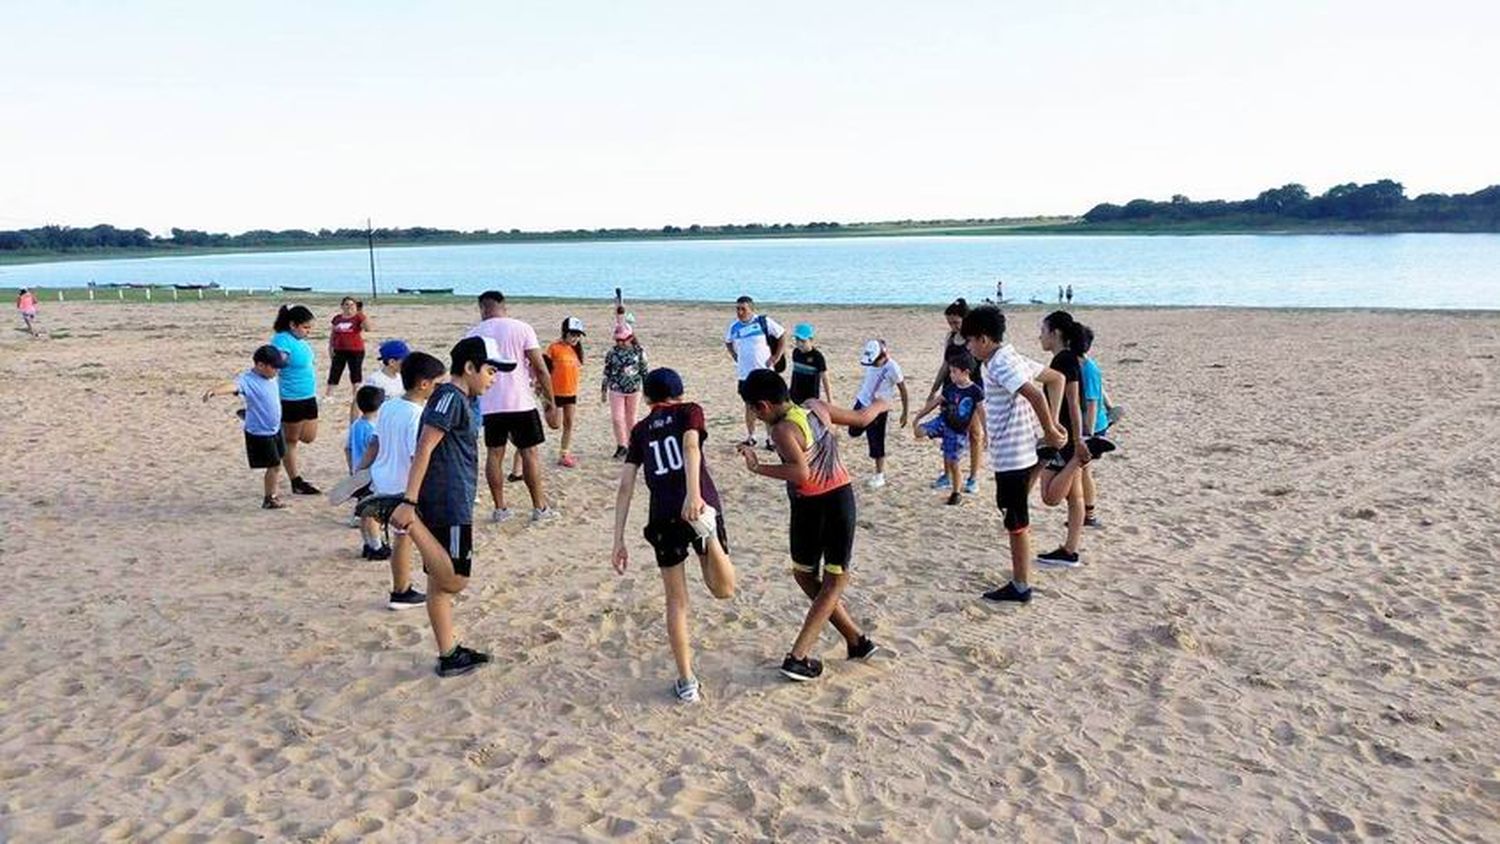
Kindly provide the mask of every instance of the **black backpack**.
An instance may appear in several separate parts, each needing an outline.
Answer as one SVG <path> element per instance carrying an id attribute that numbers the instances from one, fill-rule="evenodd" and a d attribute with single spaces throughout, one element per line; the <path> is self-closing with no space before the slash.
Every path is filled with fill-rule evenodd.
<path id="1" fill-rule="evenodd" d="M 780 373 L 786 370 L 786 355 L 777 356 L 781 353 L 785 343 L 785 336 L 774 338 L 770 335 L 768 327 L 768 318 L 764 315 L 757 315 L 756 320 L 766 338 L 772 357 L 775 358 L 774 371 Z"/>

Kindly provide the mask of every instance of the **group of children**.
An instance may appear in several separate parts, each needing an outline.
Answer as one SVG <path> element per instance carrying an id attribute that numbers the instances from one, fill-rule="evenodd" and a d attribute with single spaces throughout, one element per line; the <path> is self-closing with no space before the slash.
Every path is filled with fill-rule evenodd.
<path id="1" fill-rule="evenodd" d="M 390 609 L 426 606 L 438 649 L 439 676 L 464 674 L 489 662 L 488 654 L 462 646 L 453 627 L 452 601 L 471 577 L 480 416 L 478 400 L 498 374 L 517 367 L 490 338 L 468 337 L 452 346 L 448 365 L 397 340 L 381 344 L 382 381 L 359 389 L 346 452 L 350 472 L 369 471 L 369 485 L 356 511 L 363 521 L 366 558 L 391 561 Z M 1069 531 L 1062 548 L 1036 559 L 1042 565 L 1077 566 L 1078 534 L 1093 517 L 1087 465 L 1114 445 L 1102 436 L 1111 419 L 1097 367 L 1086 357 L 1093 334 L 1064 311 L 1051 313 L 1042 322 L 1041 344 L 1054 355 L 1049 367 L 1028 359 L 1006 341 L 1006 317 L 993 305 L 970 309 L 948 314 L 952 328 L 940 383 L 912 421 L 915 436 L 940 440 L 950 505 L 960 502 L 960 461 L 972 444 L 985 442 L 1011 551 L 1012 579 L 982 597 L 996 601 L 1030 601 L 1029 496 L 1039 480 L 1046 504 L 1069 503 Z M 850 615 L 842 599 L 852 571 L 857 506 L 849 471 L 840 457 L 836 428 L 865 437 L 876 468 L 869 486 L 883 486 L 885 424 L 896 392 L 902 397 L 901 427 L 908 425 L 907 393 L 901 371 L 882 341 L 871 340 L 860 355 L 866 372 L 852 408 L 832 404 L 824 356 L 814 347 L 814 329 L 805 323 L 795 326 L 791 384 L 770 367 L 749 370 L 738 390 L 749 418 L 765 426 L 774 461 L 763 459 L 752 438 L 736 446 L 747 471 L 785 483 L 789 501 L 788 543 L 795 582 L 811 603 L 779 670 L 795 682 L 816 679 L 824 669 L 812 649 L 829 623 L 844 639 L 849 660 L 867 660 L 879 650 Z M 643 394 L 649 407 L 645 418 L 624 428 L 611 560 L 617 573 L 627 572 L 630 558 L 625 533 L 637 479 L 643 471 L 651 502 L 643 536 L 654 552 L 665 590 L 668 639 L 677 671 L 674 694 L 685 703 L 701 699 L 701 687 L 692 667 L 685 563 L 692 552 L 713 597 L 730 598 L 736 587 L 723 506 L 704 453 L 708 434 L 703 407 L 687 399 L 682 377 L 671 368 L 648 369 L 632 328 L 617 307 L 614 375 L 606 374 L 600 398 L 613 402 L 612 391 Z M 265 469 L 266 503 L 273 502 L 283 449 L 275 381 L 287 355 L 272 345 L 256 349 L 251 370 L 206 392 L 203 399 L 232 393 L 246 398 L 245 439 L 250 466 Z M 547 353 L 555 396 L 552 424 L 564 426 L 562 456 L 568 458 L 585 333 L 582 321 L 570 316 Z M 412 583 L 412 550 L 421 554 L 429 592 L 421 593 Z M 397 536 L 390 548 L 381 541 L 384 527 Z M 976 487 L 972 462 L 964 490 Z"/>

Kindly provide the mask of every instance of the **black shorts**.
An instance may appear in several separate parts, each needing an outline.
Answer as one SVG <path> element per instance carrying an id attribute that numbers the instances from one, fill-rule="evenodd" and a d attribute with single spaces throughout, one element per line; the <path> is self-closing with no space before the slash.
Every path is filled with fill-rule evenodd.
<path id="1" fill-rule="evenodd" d="M 466 578 L 470 577 L 472 564 L 472 524 L 454 525 L 431 524 L 427 526 L 437 540 L 444 545 L 456 575 Z M 428 569 L 427 562 L 424 561 L 423 572 L 427 573 Z"/>
<path id="2" fill-rule="evenodd" d="M 281 400 L 282 420 L 284 424 L 318 420 L 318 403 L 316 397 L 297 400 Z"/>
<path id="3" fill-rule="evenodd" d="M 350 351 L 332 350 L 327 384 L 332 385 L 338 385 L 345 366 L 349 369 L 351 384 L 358 385 L 362 383 L 362 366 L 365 355 L 364 351 Z"/>
<path id="4" fill-rule="evenodd" d="M 996 496 L 996 504 L 1004 515 L 1003 523 L 1009 533 L 1018 533 L 1029 528 L 1029 495 L 1035 474 L 1035 466 L 1022 469 L 995 472 Z"/>
<path id="5" fill-rule="evenodd" d="M 683 563 L 687 559 L 689 547 L 700 556 L 707 553 L 707 542 L 698 538 L 693 528 L 679 518 L 649 523 L 642 533 L 655 552 L 659 568 L 670 568 Z M 728 550 L 727 532 L 722 512 L 716 515 L 717 536 L 723 549 Z"/>
<path id="6" fill-rule="evenodd" d="M 846 485 L 823 495 L 804 497 L 792 497 L 790 503 L 790 552 L 795 571 L 817 574 L 820 568 L 833 575 L 847 574 L 852 568 L 852 553 L 856 521 L 856 502 L 852 486 Z"/>
<path id="7" fill-rule="evenodd" d="M 525 449 L 537 446 L 546 441 L 541 417 L 537 409 L 523 411 L 491 413 L 484 414 L 483 419 L 485 446 L 489 448 L 499 448 L 513 443 L 518 449 Z"/>
<path id="8" fill-rule="evenodd" d="M 880 413 L 867 427 L 850 426 L 849 431 L 851 437 L 858 437 L 862 436 L 866 438 L 869 456 L 874 460 L 886 457 L 886 436 L 889 411 Z M 856 401 L 853 410 L 862 410 L 863 404 Z"/>
<path id="9" fill-rule="evenodd" d="M 281 432 L 271 435 L 257 435 L 245 431 L 244 435 L 246 452 L 250 469 L 266 469 L 281 465 L 286 452 L 285 440 Z"/>
<path id="10" fill-rule="evenodd" d="M 578 398 L 575 394 L 571 396 L 554 396 L 554 405 L 557 407 L 577 405 Z"/>

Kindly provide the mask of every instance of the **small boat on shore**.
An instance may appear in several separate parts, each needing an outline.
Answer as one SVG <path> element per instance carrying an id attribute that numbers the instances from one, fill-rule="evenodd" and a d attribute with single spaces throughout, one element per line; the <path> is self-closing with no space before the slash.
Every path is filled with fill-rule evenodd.
<path id="1" fill-rule="evenodd" d="M 421 295 L 453 295 L 454 288 L 450 287 L 444 288 L 404 288 L 398 287 L 396 291 L 400 294 Z"/>
<path id="2" fill-rule="evenodd" d="M 217 290 L 220 286 L 216 281 L 209 283 L 174 284 L 173 287 L 178 290 L 190 291 L 193 290 Z"/>
<path id="3" fill-rule="evenodd" d="M 280 290 L 288 292 L 310 292 L 313 288 L 310 286 L 302 286 L 280 285 Z"/>

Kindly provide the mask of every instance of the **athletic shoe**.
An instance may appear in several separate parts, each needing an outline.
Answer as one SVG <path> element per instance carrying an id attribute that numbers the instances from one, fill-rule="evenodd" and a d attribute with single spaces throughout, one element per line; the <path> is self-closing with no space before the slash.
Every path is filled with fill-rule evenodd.
<path id="1" fill-rule="evenodd" d="M 756 437 L 750 436 L 739 442 L 740 446 L 756 447 L 757 443 Z"/>
<path id="2" fill-rule="evenodd" d="M 712 506 L 704 504 L 700 516 L 694 521 L 689 523 L 699 539 L 706 539 L 717 532 L 717 512 Z"/>
<path id="3" fill-rule="evenodd" d="M 622 460 L 628 455 L 628 448 L 625 446 L 618 446 L 612 456 L 613 460 Z"/>
<path id="4" fill-rule="evenodd" d="M 772 440 L 768 439 L 764 444 L 764 449 L 769 452 L 776 452 L 776 446 Z"/>
<path id="5" fill-rule="evenodd" d="M 267 510 L 284 509 L 287 505 L 278 498 L 274 496 L 264 497 L 261 508 Z"/>
<path id="6" fill-rule="evenodd" d="M 1085 439 L 1085 443 L 1089 451 L 1091 458 L 1096 458 L 1104 454 L 1115 451 L 1117 447 L 1113 442 L 1102 436 L 1093 436 Z"/>
<path id="7" fill-rule="evenodd" d="M 965 494 L 977 494 L 977 479 L 971 476 L 965 482 L 963 490 Z"/>
<path id="8" fill-rule="evenodd" d="M 558 463 L 559 466 L 567 468 L 574 468 L 579 464 L 576 458 L 570 455 L 565 455 L 559 458 Z"/>
<path id="9" fill-rule="evenodd" d="M 1013 582 L 1007 582 L 1003 587 L 985 593 L 981 596 L 988 601 L 1026 603 L 1031 600 L 1033 590 L 1029 587 L 1024 590 L 1019 589 Z"/>
<path id="10" fill-rule="evenodd" d="M 821 661 L 810 656 L 798 660 L 789 653 L 785 658 L 780 668 L 781 674 L 791 680 L 801 682 L 812 680 L 817 678 L 821 675 L 823 668 Z"/>
<path id="11" fill-rule="evenodd" d="M 853 660 L 865 661 L 869 659 L 880 649 L 878 645 L 871 640 L 868 636 L 862 635 L 857 643 L 847 647 L 848 659 Z"/>
<path id="12" fill-rule="evenodd" d="M 1102 527 L 1102 524 L 1096 516 L 1092 515 L 1087 515 L 1084 520 L 1083 524 L 1087 527 L 1098 528 Z"/>
<path id="13" fill-rule="evenodd" d="M 393 553 L 392 548 L 388 545 L 383 545 L 379 548 L 375 549 L 370 549 L 366 545 L 366 559 L 374 561 L 385 561 L 391 558 Z"/>
<path id="14" fill-rule="evenodd" d="M 524 481 L 524 474 L 510 473 L 506 477 L 507 481 L 512 482 L 520 482 Z"/>
<path id="15" fill-rule="evenodd" d="M 510 508 L 496 508 L 492 510 L 490 519 L 491 523 L 502 523 L 512 518 L 514 514 Z"/>
<path id="16" fill-rule="evenodd" d="M 346 525 L 351 528 L 359 528 L 361 525 L 361 519 L 356 515 L 351 514 L 346 521 Z"/>
<path id="17" fill-rule="evenodd" d="M 457 645 L 451 654 L 439 657 L 436 673 L 441 677 L 451 677 L 468 673 L 488 663 L 491 659 L 488 654 Z"/>
<path id="18" fill-rule="evenodd" d="M 866 486 L 871 489 L 878 489 L 883 488 L 886 484 L 886 480 L 883 473 L 878 473 L 871 476 L 866 482 Z"/>
<path id="19" fill-rule="evenodd" d="M 946 505 L 951 506 L 959 505 L 963 499 L 959 492 L 955 491 L 949 495 L 946 501 Z"/>
<path id="20" fill-rule="evenodd" d="M 1077 552 L 1068 552 L 1065 548 L 1059 547 L 1053 551 L 1038 555 L 1036 559 L 1036 564 L 1043 567 L 1060 568 L 1075 568 L 1080 566 L 1081 562 Z"/>
<path id="21" fill-rule="evenodd" d="M 532 525 L 555 519 L 559 516 L 559 512 L 549 506 L 546 507 L 533 509 L 530 519 Z"/>
<path id="22" fill-rule="evenodd" d="M 695 679 L 689 679 L 679 678 L 674 685 L 674 692 L 679 701 L 686 703 L 695 703 L 700 701 L 700 683 Z"/>
<path id="23" fill-rule="evenodd" d="M 387 606 L 388 610 L 397 611 L 425 606 L 425 594 L 409 585 L 405 591 L 399 593 L 391 592 Z"/>
<path id="24" fill-rule="evenodd" d="M 291 479 L 291 489 L 294 494 L 303 495 L 320 495 L 321 491 L 313 485 L 301 478 L 301 477 Z"/>
<path id="25" fill-rule="evenodd" d="M 946 472 L 939 476 L 931 485 L 932 489 L 937 490 L 945 490 L 951 488 L 951 482 Z"/>

